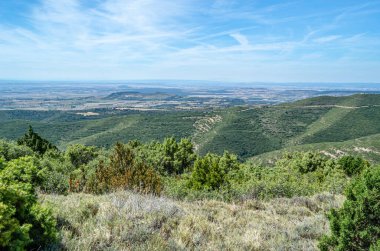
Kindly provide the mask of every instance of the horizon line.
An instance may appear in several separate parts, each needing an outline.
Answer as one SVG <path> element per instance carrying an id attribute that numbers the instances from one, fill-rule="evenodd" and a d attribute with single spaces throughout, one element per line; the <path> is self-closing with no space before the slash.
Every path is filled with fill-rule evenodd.
<path id="1" fill-rule="evenodd" d="M 335 81 L 315 81 L 317 82 L 309 81 L 286 81 L 282 82 L 276 81 L 247 81 L 215 80 L 189 79 L 114 79 L 110 80 L 104 79 L 97 80 L 93 79 L 69 79 L 65 80 L 55 79 L 1 79 L 0 77 L 0 82 L 12 81 L 13 82 L 53 82 L 62 83 L 67 82 L 65 83 L 74 82 L 90 82 L 88 83 L 102 82 L 147 82 L 151 81 L 156 82 L 174 82 L 178 81 L 191 82 L 202 82 L 226 84 L 372 84 L 380 84 L 380 82 L 364 81 L 359 82 L 357 81 L 353 82 Z"/>

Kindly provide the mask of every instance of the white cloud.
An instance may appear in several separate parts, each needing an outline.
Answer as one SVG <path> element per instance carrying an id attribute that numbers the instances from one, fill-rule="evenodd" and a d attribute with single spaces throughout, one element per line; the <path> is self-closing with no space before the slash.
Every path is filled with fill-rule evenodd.
<path id="1" fill-rule="evenodd" d="M 314 39 L 315 42 L 320 43 L 326 43 L 334 41 L 339 39 L 343 36 L 337 35 L 328 35 L 330 36 L 325 36 Z"/>
<path id="2" fill-rule="evenodd" d="M 230 36 L 236 40 L 241 46 L 245 47 L 249 46 L 249 42 L 246 36 L 243 35 L 239 33 L 233 33 L 235 34 L 230 34 Z"/>
<path id="3" fill-rule="evenodd" d="M 251 11 L 243 10 L 234 1 L 216 0 L 214 5 L 198 0 L 175 1 L 171 0 L 113 0 L 93 1 L 94 6 L 83 6 L 88 1 L 74 0 L 42 0 L 30 14 L 26 13 L 30 25 L 23 27 L 16 27 L 0 25 L 0 78 L 16 78 L 21 71 L 26 78 L 77 78 L 86 79 L 177 78 L 216 79 L 216 78 L 265 80 L 265 73 L 272 72 L 266 77 L 268 81 L 274 80 L 273 75 L 291 78 L 288 73 L 280 74 L 286 70 L 296 78 L 298 74 L 297 68 L 306 70 L 311 61 L 319 59 L 327 45 L 338 43 L 345 46 L 346 54 L 365 48 L 369 43 L 373 49 L 378 43 L 373 39 L 365 38 L 363 34 L 353 35 L 325 35 L 334 32 L 340 27 L 328 23 L 307 29 L 308 24 L 297 35 L 290 27 L 287 34 L 276 34 L 279 23 L 300 18 L 306 21 L 307 15 L 300 17 L 278 17 L 267 14 L 294 3 L 276 5 Z M 296 59 L 300 59 L 301 64 L 294 63 Z M 322 65 L 317 65 L 322 69 L 327 69 Z M 314 13 L 312 18 L 320 13 Z M 271 73 L 278 71 L 278 75 Z"/>

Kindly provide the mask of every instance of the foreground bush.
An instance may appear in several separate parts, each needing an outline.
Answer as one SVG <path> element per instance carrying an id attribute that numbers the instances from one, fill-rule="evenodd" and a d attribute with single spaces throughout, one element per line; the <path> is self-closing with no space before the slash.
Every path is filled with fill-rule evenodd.
<path id="1" fill-rule="evenodd" d="M 18 145 L 14 142 L 4 140 L 0 140 L 0 157 L 2 157 L 7 161 L 25 156 L 30 156 L 34 154 L 34 152 L 29 147 L 22 145 Z"/>
<path id="2" fill-rule="evenodd" d="M 359 174 L 365 169 L 370 166 L 369 162 L 360 157 L 348 156 L 344 156 L 338 160 L 338 163 L 347 176 L 351 176 Z"/>
<path id="3" fill-rule="evenodd" d="M 196 155 L 194 152 L 194 147 L 189 139 L 182 138 L 178 143 L 175 138 L 171 137 L 164 139 L 163 143 L 156 141 L 146 144 L 142 144 L 136 141 L 132 141 L 128 143 L 134 150 L 138 159 L 149 165 L 154 167 L 160 174 L 164 176 L 179 175 L 184 173 L 190 171 L 195 159 L 196 159 Z"/>
<path id="4" fill-rule="evenodd" d="M 25 157 L 4 164 L 0 159 L 0 249 L 11 250 L 36 249 L 48 244 L 54 241 L 57 235 L 55 227 L 56 223 L 49 209 L 43 207 L 37 203 L 37 195 L 34 188 L 34 184 L 39 180 L 39 174 L 37 169 L 34 165 L 31 157 Z"/>
<path id="5" fill-rule="evenodd" d="M 86 190 L 90 192 L 101 193 L 113 191 L 120 189 L 128 189 L 143 193 L 150 193 L 159 195 L 162 189 L 162 185 L 159 174 L 151 167 L 142 162 L 137 161 L 132 149 L 127 145 L 117 143 L 114 148 L 112 153 L 109 159 L 109 163 L 105 163 L 100 161 L 93 176 L 86 182 Z M 73 185 L 75 186 L 75 184 L 70 184 L 71 190 Z"/>
<path id="6" fill-rule="evenodd" d="M 304 196 L 309 196 L 317 193 L 328 192 L 335 194 L 341 194 L 346 187 L 350 179 L 336 163 L 334 160 L 318 155 L 318 153 L 296 153 L 292 155 L 287 154 L 283 159 L 279 160 L 275 167 L 271 168 L 246 164 L 239 164 L 233 156 L 228 154 L 223 157 L 211 154 L 197 160 L 191 173 L 184 175 L 180 178 L 169 177 L 164 179 L 165 183 L 165 195 L 177 199 L 195 200 L 202 199 L 213 199 L 229 201 L 244 201 L 248 199 L 267 199 L 283 197 Z M 230 155 L 230 159 L 225 157 Z M 228 161 L 219 161 L 223 159 Z"/>
<path id="7" fill-rule="evenodd" d="M 229 185 L 229 178 L 228 174 L 239 169 L 239 163 L 237 160 L 237 156 L 229 153 L 225 152 L 222 157 L 215 154 L 210 154 L 210 153 L 203 157 L 199 158 L 195 161 L 189 184 L 190 187 L 195 190 L 215 190 Z"/>
<path id="8" fill-rule="evenodd" d="M 331 231 L 331 236 L 325 236 L 321 241 L 319 246 L 322 251 L 335 250 L 343 251 L 344 250 L 379 250 L 380 238 L 380 167 L 376 167 L 368 169 L 349 186 L 346 192 L 347 199 L 341 209 L 332 210 L 329 216 Z"/>
<path id="9" fill-rule="evenodd" d="M 232 189 L 234 196 L 243 199 L 257 198 L 264 199 L 280 197 L 307 196 L 323 192 L 337 193 L 339 194 L 343 192 L 349 180 L 343 171 L 339 168 L 335 161 L 324 156 L 319 153 L 307 152 L 295 152 L 297 153 L 287 154 L 277 162 L 275 167 L 271 168 L 258 166 L 248 165 L 244 166 L 240 171 L 235 173 L 232 180 Z"/>
<path id="10" fill-rule="evenodd" d="M 74 171 L 75 167 L 65 158 L 64 154 L 58 151 L 54 150 L 48 150 L 38 162 L 38 165 L 41 170 L 43 170 L 44 177 L 43 181 L 39 183 L 39 188 L 41 192 L 47 193 L 66 194 L 69 189 L 69 183 L 70 173 Z"/>

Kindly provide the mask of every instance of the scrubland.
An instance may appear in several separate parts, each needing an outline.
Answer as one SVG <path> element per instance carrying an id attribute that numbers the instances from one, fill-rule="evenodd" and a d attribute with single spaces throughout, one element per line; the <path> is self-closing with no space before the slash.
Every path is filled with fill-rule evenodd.
<path id="1" fill-rule="evenodd" d="M 150 195 L 142 195 L 126 191 L 119 191 L 108 195 L 72 194 L 67 196 L 59 195 L 40 195 L 40 201 L 44 204 L 50 206 L 58 220 L 61 241 L 59 245 L 48 247 L 52 250 L 62 249 L 75 250 L 317 250 L 318 239 L 329 231 L 328 219 L 324 215 L 332 208 L 337 208 L 343 204 L 344 196 L 323 193 L 307 197 L 279 198 L 268 200 L 248 200 L 237 203 L 228 203 L 214 200 L 184 201 L 177 201 L 163 197 L 157 197 Z"/>

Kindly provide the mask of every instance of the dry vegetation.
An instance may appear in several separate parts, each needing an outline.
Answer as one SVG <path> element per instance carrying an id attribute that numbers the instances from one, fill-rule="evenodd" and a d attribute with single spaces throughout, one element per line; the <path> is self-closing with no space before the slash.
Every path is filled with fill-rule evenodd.
<path id="1" fill-rule="evenodd" d="M 279 198 L 268 201 L 250 200 L 234 204 L 210 200 L 192 202 L 174 201 L 166 198 L 147 195 L 140 195 L 125 191 L 100 196 L 85 194 L 72 194 L 68 196 L 48 195 L 40 195 L 40 201 L 51 206 L 58 219 L 60 231 L 61 246 L 51 246 L 51 250 L 61 249 L 78 250 L 207 250 L 317 250 L 317 240 L 330 229 L 325 214 L 329 209 L 341 206 L 344 196 L 324 193 L 308 197 Z"/>

